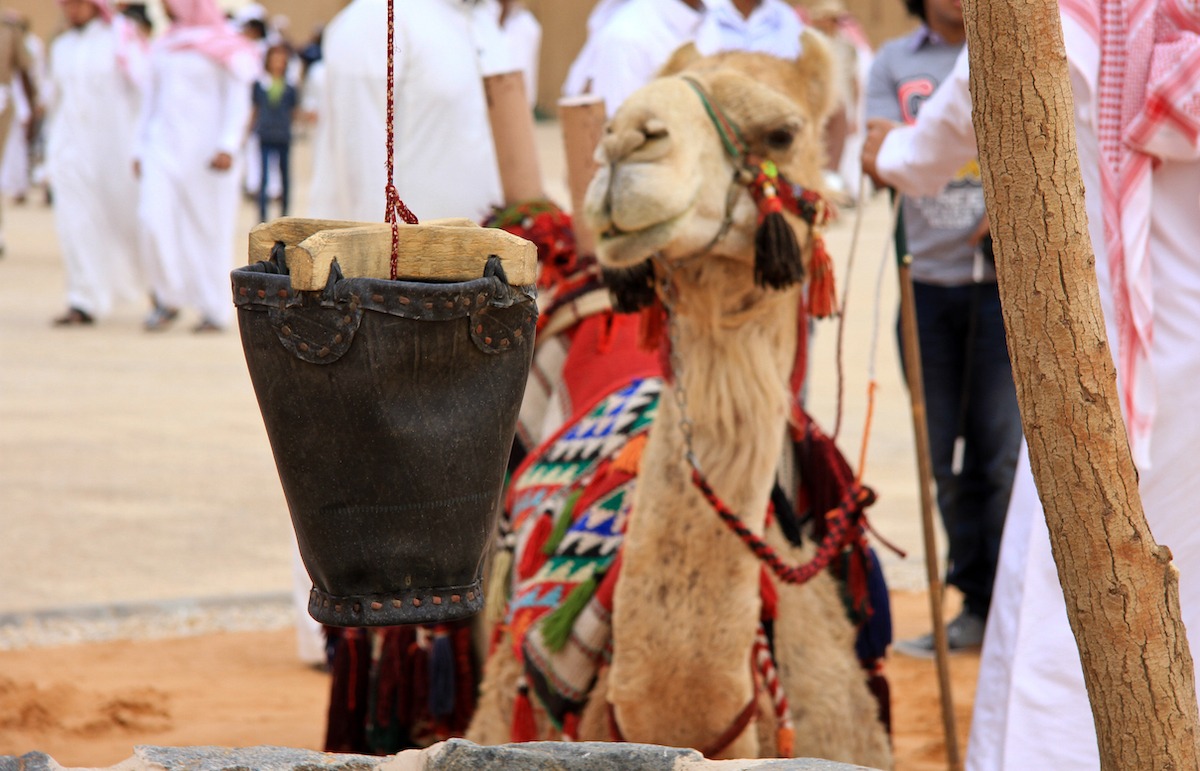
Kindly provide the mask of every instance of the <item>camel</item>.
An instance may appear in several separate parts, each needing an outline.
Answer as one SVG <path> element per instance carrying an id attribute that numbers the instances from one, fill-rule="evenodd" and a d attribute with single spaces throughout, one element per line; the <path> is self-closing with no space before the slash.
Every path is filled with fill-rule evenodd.
<path id="1" fill-rule="evenodd" d="M 796 361 L 801 293 L 798 270 L 764 267 L 755 257 L 759 207 L 743 184 L 742 159 L 730 156 L 705 106 L 715 109 L 738 127 L 749 154 L 774 163 L 786 178 L 817 190 L 821 179 L 820 127 L 834 102 L 829 45 L 819 34 L 806 31 L 801 58 L 792 62 L 758 54 L 732 53 L 701 59 L 689 48 L 677 53 L 662 76 L 631 96 L 615 115 L 596 153 L 601 168 L 588 191 L 585 214 L 599 236 L 596 258 L 618 284 L 651 279 L 667 307 L 674 381 L 665 383 L 642 453 L 623 541 L 620 574 L 612 596 L 611 663 L 596 679 L 573 738 L 628 741 L 697 748 L 714 758 L 772 757 L 778 753 L 772 716 L 749 665 L 760 618 L 762 563 L 722 522 L 692 480 L 690 455 L 722 501 L 793 564 L 811 557 L 812 547 L 791 548 L 775 528 L 766 528 L 768 501 L 777 475 L 793 397 L 787 385 Z M 823 574 L 801 585 L 779 585 L 774 649 L 779 676 L 790 701 L 795 737 L 792 754 L 891 768 L 890 745 L 853 649 L 855 636 L 832 578 Z M 478 707 L 466 738 L 482 743 L 508 742 L 523 667 L 504 629 L 487 662 Z M 811 254 L 810 224 L 785 213 L 806 260 Z M 541 738 L 552 738 L 546 715 L 537 713 Z M 642 285 L 641 300 L 653 300 Z"/>

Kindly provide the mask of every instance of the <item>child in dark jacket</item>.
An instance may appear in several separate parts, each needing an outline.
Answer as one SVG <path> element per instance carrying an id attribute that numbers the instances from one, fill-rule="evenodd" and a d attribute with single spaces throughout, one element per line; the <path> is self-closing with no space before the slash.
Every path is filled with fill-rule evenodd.
<path id="1" fill-rule="evenodd" d="M 281 185 L 281 216 L 287 216 L 289 208 L 290 151 L 292 139 L 292 125 L 298 105 L 298 93 L 296 88 L 287 82 L 286 75 L 291 55 L 290 51 L 286 45 L 274 45 L 267 51 L 265 65 L 267 75 L 264 80 L 254 84 L 252 95 L 254 108 L 253 129 L 259 140 L 261 156 L 261 178 L 259 186 L 259 200 L 260 220 L 267 221 L 268 179 L 271 158 L 277 158 Z"/>

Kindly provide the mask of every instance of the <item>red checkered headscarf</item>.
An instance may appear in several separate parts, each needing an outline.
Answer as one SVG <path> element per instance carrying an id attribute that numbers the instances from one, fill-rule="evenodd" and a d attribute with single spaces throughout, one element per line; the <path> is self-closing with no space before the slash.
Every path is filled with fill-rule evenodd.
<path id="1" fill-rule="evenodd" d="M 1156 410 L 1155 386 L 1149 362 L 1153 336 L 1153 302 L 1149 245 L 1152 198 L 1151 171 L 1161 159 L 1194 157 L 1200 140 L 1200 7 L 1197 0 L 1062 0 L 1062 9 L 1094 39 L 1101 57 L 1097 83 L 1097 125 L 1101 170 L 1105 249 L 1114 295 L 1117 364 L 1122 378 L 1122 403 L 1136 463 L 1148 466 L 1150 431 Z"/>
<path id="2" fill-rule="evenodd" d="M 194 50 L 217 62 L 243 80 L 252 81 L 261 71 L 261 55 L 253 43 L 232 29 L 215 0 L 166 0 L 166 5 L 173 18 L 172 26 L 158 43 L 169 50 Z"/>

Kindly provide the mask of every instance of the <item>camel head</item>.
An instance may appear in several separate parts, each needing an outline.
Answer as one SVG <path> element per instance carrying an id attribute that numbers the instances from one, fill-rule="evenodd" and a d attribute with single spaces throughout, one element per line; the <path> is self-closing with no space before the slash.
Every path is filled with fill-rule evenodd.
<path id="1" fill-rule="evenodd" d="M 596 151 L 599 168 L 587 192 L 583 213 L 598 236 L 597 256 L 623 310 L 632 310 L 652 300 L 653 259 L 663 265 L 688 262 L 702 255 L 738 265 L 734 273 L 754 280 L 759 288 L 783 289 L 803 279 L 810 222 L 789 212 L 780 217 L 765 217 L 772 206 L 762 199 L 789 182 L 815 193 L 820 191 L 824 152 L 821 137 L 824 121 L 835 102 L 832 51 L 820 33 L 806 30 L 802 39 L 803 54 L 794 62 L 756 53 L 734 52 L 701 58 L 690 45 L 676 52 L 660 77 L 633 94 L 615 113 Z M 787 180 L 764 177 L 776 170 Z"/>

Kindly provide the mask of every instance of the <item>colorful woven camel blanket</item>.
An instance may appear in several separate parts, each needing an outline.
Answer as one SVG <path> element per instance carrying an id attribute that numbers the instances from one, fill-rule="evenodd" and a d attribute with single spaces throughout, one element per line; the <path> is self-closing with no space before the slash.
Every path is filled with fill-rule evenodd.
<path id="1" fill-rule="evenodd" d="M 620 570 L 620 549 L 632 502 L 642 450 L 664 387 L 660 378 L 640 378 L 610 393 L 540 448 L 514 475 L 507 498 L 510 531 L 504 536 L 511 563 L 510 597 L 505 618 L 514 652 L 524 663 L 525 678 L 516 699 L 512 741 L 538 740 L 530 697 L 536 698 L 558 730 L 574 739 L 574 723 L 582 711 L 601 668 L 611 660 L 611 600 Z M 794 440 L 801 479 L 800 510 L 807 514 L 849 504 L 854 522 L 863 515 L 861 504 L 845 503 L 854 476 L 836 447 L 802 413 Z M 849 613 L 863 637 L 875 632 L 867 621 L 873 616 L 886 619 L 886 586 L 868 592 L 869 575 L 879 568 L 862 541 L 855 541 L 832 566 L 834 576 L 843 583 Z M 821 518 L 809 516 L 791 526 L 821 539 Z M 864 667 L 872 671 L 887 642 L 859 651 Z M 774 619 L 773 591 L 764 568 L 764 622 Z M 777 506 L 772 509 L 782 528 L 785 515 Z"/>
<path id="2" fill-rule="evenodd" d="M 582 708 L 598 667 L 606 659 L 609 640 L 608 615 L 612 585 L 604 586 L 609 575 L 613 577 L 632 497 L 640 450 L 657 410 L 662 384 L 658 378 L 639 378 L 603 398 L 548 443 L 515 473 L 508 496 L 509 545 L 516 557 L 511 580 L 511 595 L 506 620 L 518 656 L 526 662 L 529 683 L 560 729 L 565 716 Z"/>

